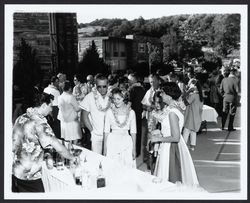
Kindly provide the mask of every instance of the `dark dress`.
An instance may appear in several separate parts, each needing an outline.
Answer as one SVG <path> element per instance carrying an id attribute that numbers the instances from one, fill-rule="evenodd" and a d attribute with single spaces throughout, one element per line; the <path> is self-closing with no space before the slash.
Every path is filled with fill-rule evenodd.
<path id="1" fill-rule="evenodd" d="M 145 90 L 142 86 L 136 85 L 137 86 L 132 86 L 129 91 L 129 96 L 131 104 L 131 108 L 135 111 L 136 119 L 137 132 L 136 139 L 136 154 L 137 158 L 140 154 L 141 150 L 141 143 L 142 119 L 142 112 L 143 110 L 141 102 L 145 94 Z"/>

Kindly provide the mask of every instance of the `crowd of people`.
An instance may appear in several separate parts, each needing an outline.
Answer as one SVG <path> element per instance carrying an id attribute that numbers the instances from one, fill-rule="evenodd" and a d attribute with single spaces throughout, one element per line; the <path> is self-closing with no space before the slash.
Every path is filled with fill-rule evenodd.
<path id="1" fill-rule="evenodd" d="M 232 66 L 228 69 L 223 69 L 222 73 L 214 71 L 208 81 L 209 95 L 205 94 L 207 90 L 191 69 L 187 74 L 187 80 L 172 72 L 165 77 L 155 74 L 149 74 L 148 79 L 149 87 L 134 72 L 118 77 L 114 75 L 106 76 L 102 74 L 87 75 L 85 83 L 80 75 L 75 75 L 72 81 L 68 80 L 65 74 L 60 73 L 56 76 L 51 77 L 50 83 L 43 91 L 35 106 L 27 109 L 26 113 L 20 115 L 15 111 L 15 120 L 13 128 L 13 154 L 14 160 L 13 164 L 12 187 L 13 192 L 35 191 L 39 192 L 44 191 L 41 180 L 41 164 L 46 148 L 53 148 L 66 158 L 74 160 L 75 158 L 68 150 L 65 143 L 76 144 L 108 157 L 130 168 L 136 168 L 136 158 L 142 154 L 143 160 L 148 166 L 152 173 L 163 180 L 169 181 L 174 183 L 179 182 L 189 185 L 199 185 L 198 180 L 189 150 L 195 150 L 197 133 L 200 129 L 202 118 L 202 112 L 203 104 L 209 100 L 209 104 L 214 107 L 222 118 L 222 125 L 220 129 L 224 130 L 227 117 L 230 113 L 228 131 L 234 131 L 233 122 L 237 107 L 239 87 L 239 81 L 236 68 Z M 62 139 L 62 143 L 57 140 Z"/>

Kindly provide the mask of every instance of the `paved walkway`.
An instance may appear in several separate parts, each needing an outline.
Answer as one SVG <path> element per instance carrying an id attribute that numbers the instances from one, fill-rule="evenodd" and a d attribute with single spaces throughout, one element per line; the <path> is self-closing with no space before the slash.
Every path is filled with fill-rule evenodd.
<path id="1" fill-rule="evenodd" d="M 201 186 L 209 192 L 213 193 L 228 192 L 240 192 L 240 145 L 241 147 L 240 137 L 241 133 L 240 128 L 240 109 L 238 107 L 234 125 L 237 130 L 233 132 L 229 132 L 226 130 L 222 131 L 220 130 L 221 122 L 219 117 L 218 120 L 218 124 L 214 123 L 208 123 L 208 129 L 207 133 L 203 132 L 203 133 L 197 136 L 197 146 L 195 150 L 191 153 L 197 173 L 199 181 Z M 140 170 L 146 171 L 146 164 L 142 163 L 141 156 L 137 160 L 137 164 Z"/>

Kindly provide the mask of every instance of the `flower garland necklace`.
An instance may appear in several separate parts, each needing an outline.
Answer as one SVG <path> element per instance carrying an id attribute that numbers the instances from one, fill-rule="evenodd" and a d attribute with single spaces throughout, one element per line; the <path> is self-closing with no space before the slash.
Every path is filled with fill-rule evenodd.
<path id="1" fill-rule="evenodd" d="M 98 97 L 99 99 L 99 96 L 97 92 L 96 88 L 94 88 L 93 91 L 95 102 L 95 104 L 98 110 L 104 112 L 106 112 L 110 107 L 111 103 L 110 98 L 108 98 L 108 102 L 106 106 L 104 107 L 103 108 L 99 102 Z M 106 96 L 110 97 L 108 95 L 108 94 Z"/>
<path id="2" fill-rule="evenodd" d="M 111 108 L 113 114 L 115 119 L 115 121 L 118 126 L 118 127 L 122 128 L 126 126 L 129 118 L 131 108 L 130 105 L 127 105 L 125 110 L 126 112 L 126 116 L 124 122 L 121 123 L 118 118 L 118 109 L 113 105 Z"/>
<path id="3" fill-rule="evenodd" d="M 152 113 L 152 116 L 158 121 L 161 123 L 166 116 L 169 112 L 169 109 L 168 111 L 167 106 L 166 106 L 161 110 L 155 111 L 155 109 Z"/>

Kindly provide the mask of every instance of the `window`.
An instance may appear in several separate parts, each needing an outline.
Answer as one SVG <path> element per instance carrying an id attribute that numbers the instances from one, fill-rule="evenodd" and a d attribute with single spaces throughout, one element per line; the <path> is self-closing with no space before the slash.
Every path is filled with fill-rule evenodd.
<path id="1" fill-rule="evenodd" d="M 121 57 L 125 57 L 126 55 L 125 51 L 123 51 L 120 53 Z"/>
<path id="2" fill-rule="evenodd" d="M 145 43 L 138 43 L 138 52 L 141 53 L 145 53 Z"/>

